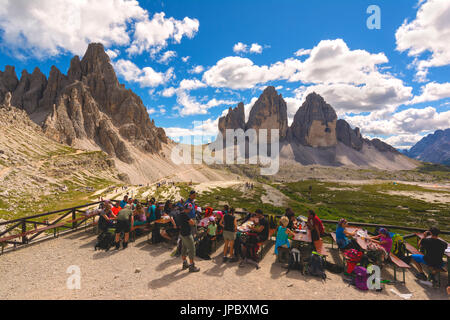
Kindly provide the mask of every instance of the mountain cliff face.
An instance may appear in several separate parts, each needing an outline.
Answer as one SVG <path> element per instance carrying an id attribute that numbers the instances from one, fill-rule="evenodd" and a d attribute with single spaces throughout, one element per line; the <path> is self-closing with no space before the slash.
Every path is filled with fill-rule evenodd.
<path id="1" fill-rule="evenodd" d="M 282 96 L 277 94 L 277 92 L 273 86 L 268 86 L 263 92 L 252 108 L 249 115 L 248 121 L 246 125 L 246 129 L 254 129 L 257 131 L 260 129 L 279 129 L 279 135 L 280 139 L 284 139 L 286 137 L 288 128 L 287 113 L 287 106 Z"/>
<path id="2" fill-rule="evenodd" d="M 319 95 L 315 93 L 312 93 L 307 96 L 305 101 L 295 114 L 293 122 L 290 129 L 292 139 L 303 145 L 314 147 L 328 147 L 337 145 L 336 128 L 337 115 L 333 108 Z"/>
<path id="3" fill-rule="evenodd" d="M 4 72 L 0 72 L 0 101 L 4 99 L 6 92 L 12 92 L 12 104 L 26 111 L 32 120 L 43 127 L 45 133 L 54 140 L 72 146 L 90 149 L 100 149 L 126 163 L 131 163 L 135 160 L 127 145 L 128 143 L 145 152 L 152 153 L 157 153 L 168 140 L 163 129 L 157 128 L 150 118 L 142 101 L 138 96 L 119 83 L 109 58 L 102 44 L 90 44 L 84 56 L 81 60 L 76 55 L 71 61 L 67 75 L 62 74 L 56 67 L 52 67 L 48 80 L 37 67 L 31 75 L 24 71 L 20 80 L 17 79 L 14 68 L 7 65 Z"/>
<path id="4" fill-rule="evenodd" d="M 230 107 L 227 115 L 219 119 L 218 128 L 224 138 L 225 138 L 225 130 L 228 129 L 241 129 L 245 130 L 245 114 L 244 105 L 241 101 L 241 103 L 239 103 L 237 107 L 233 109 Z"/>
<path id="5" fill-rule="evenodd" d="M 450 128 L 443 130 L 438 130 L 433 133 L 428 135 L 415 144 L 410 150 L 405 152 L 406 155 L 412 158 L 423 161 L 428 162 L 450 165 Z"/>

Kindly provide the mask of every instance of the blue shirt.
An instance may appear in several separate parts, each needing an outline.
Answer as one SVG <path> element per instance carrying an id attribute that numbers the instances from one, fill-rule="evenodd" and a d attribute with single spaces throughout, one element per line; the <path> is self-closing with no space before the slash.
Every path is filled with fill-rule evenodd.
<path id="1" fill-rule="evenodd" d="M 127 202 L 123 200 L 119 202 L 121 203 L 119 204 L 121 208 L 124 208 L 126 206 Z"/>
<path id="2" fill-rule="evenodd" d="M 189 213 L 188 215 L 190 219 L 195 219 L 196 217 L 196 212 L 195 207 L 194 200 L 192 200 L 189 198 L 188 198 L 185 204 L 190 203 L 191 203 L 192 207 L 192 209 Z"/>
<path id="3" fill-rule="evenodd" d="M 156 220 L 156 206 L 154 205 L 150 205 L 148 209 L 148 213 L 150 214 L 149 221 L 153 221 Z"/>
<path id="4" fill-rule="evenodd" d="M 339 224 L 336 230 L 336 241 L 338 245 L 340 248 L 344 248 L 348 245 L 350 241 L 349 240 L 344 233 L 344 229 L 345 230 L 341 225 L 340 227 Z"/>

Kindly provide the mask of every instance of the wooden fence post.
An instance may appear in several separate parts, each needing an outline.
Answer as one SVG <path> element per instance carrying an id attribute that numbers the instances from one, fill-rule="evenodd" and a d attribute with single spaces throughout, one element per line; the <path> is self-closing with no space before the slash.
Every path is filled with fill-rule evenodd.
<path id="1" fill-rule="evenodd" d="M 26 221 L 24 220 L 22 220 L 22 234 L 26 233 Z M 27 241 L 26 236 L 27 235 L 23 235 L 22 238 L 22 244 L 26 244 Z"/>
<path id="2" fill-rule="evenodd" d="M 76 218 L 76 211 L 74 208 L 72 211 L 72 229 L 75 229 L 76 228 L 76 224 L 77 224 L 75 220 Z"/>

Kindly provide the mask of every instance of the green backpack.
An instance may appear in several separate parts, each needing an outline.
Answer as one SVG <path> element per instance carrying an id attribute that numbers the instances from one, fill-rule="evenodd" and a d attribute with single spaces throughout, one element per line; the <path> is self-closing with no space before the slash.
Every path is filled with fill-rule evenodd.
<path id="1" fill-rule="evenodd" d="M 406 256 L 406 245 L 405 247 L 403 236 L 399 234 L 394 234 L 392 237 L 392 247 L 391 252 L 396 256 L 399 258 L 402 258 Z"/>

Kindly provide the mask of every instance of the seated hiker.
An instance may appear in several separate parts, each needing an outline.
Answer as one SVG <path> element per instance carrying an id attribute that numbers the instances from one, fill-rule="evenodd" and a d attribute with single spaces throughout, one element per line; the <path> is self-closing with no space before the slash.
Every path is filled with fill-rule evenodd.
<path id="1" fill-rule="evenodd" d="M 423 280 L 427 280 L 427 277 L 424 272 L 421 264 L 431 267 L 431 273 L 430 277 L 433 282 L 437 281 L 436 280 L 436 276 L 440 269 L 444 266 L 443 257 L 444 253 L 447 248 L 447 243 L 438 238 L 440 231 L 437 227 L 433 227 L 429 230 L 424 233 L 425 238 L 419 241 L 419 248 L 425 252 L 425 254 L 415 254 L 411 255 L 412 260 L 410 261 L 415 265 L 419 272 L 416 276 L 419 279 Z"/>
<path id="2" fill-rule="evenodd" d="M 164 205 L 164 213 L 166 214 L 170 214 L 170 213 L 172 209 L 172 204 L 170 200 L 167 200 Z"/>
<path id="3" fill-rule="evenodd" d="M 136 226 L 143 225 L 147 223 L 147 217 L 145 213 L 144 207 L 139 203 L 137 203 L 135 208 L 133 211 L 134 220 L 134 224 L 132 225 Z"/>
<path id="4" fill-rule="evenodd" d="M 148 222 L 151 222 L 156 220 L 156 211 L 155 198 L 151 198 L 149 207 L 148 208 L 147 212 L 148 218 Z"/>
<path id="5" fill-rule="evenodd" d="M 342 218 L 338 223 L 336 230 L 336 242 L 338 246 L 339 249 L 355 249 L 360 250 L 359 246 L 357 244 L 356 240 L 352 239 L 347 238 L 349 237 L 353 237 L 355 236 L 357 231 L 355 230 L 352 232 L 347 231 L 346 228 L 348 227 L 348 223 L 346 219 Z"/>
<path id="6" fill-rule="evenodd" d="M 255 232 L 257 236 L 257 242 L 260 243 L 265 241 L 268 239 L 269 231 L 269 224 L 266 218 L 265 218 L 261 209 L 257 209 L 255 212 L 255 217 L 256 225 L 251 227 L 250 230 L 251 232 Z"/>
<path id="7" fill-rule="evenodd" d="M 163 225 L 161 229 L 161 236 L 169 241 L 172 240 L 172 237 L 175 237 L 177 233 L 177 225 L 173 216 L 174 214 L 172 209 L 172 205 L 169 200 L 169 203 L 166 202 L 163 215 L 162 217 L 168 217 L 170 220 L 170 222 Z M 169 213 L 165 212 L 169 210 Z"/>
<path id="8" fill-rule="evenodd" d="M 239 259 L 233 255 L 234 251 L 234 243 L 236 239 L 237 227 L 237 223 L 236 218 L 234 215 L 235 210 L 232 207 L 223 217 L 220 221 L 220 225 L 223 229 L 224 246 L 223 259 L 224 262 L 228 261 L 235 262 Z M 226 257 L 228 253 L 229 257 Z"/>
<path id="9" fill-rule="evenodd" d="M 320 219 L 313 210 L 309 210 L 308 215 L 307 226 L 311 232 L 311 238 L 313 243 L 316 250 L 320 250 L 323 246 L 323 243 L 321 237 L 324 233 L 324 227 L 322 222 Z"/>
<path id="10" fill-rule="evenodd" d="M 134 210 L 139 202 L 139 200 L 138 199 L 134 199 L 132 205 L 132 209 Z"/>
<path id="11" fill-rule="evenodd" d="M 369 237 L 369 239 L 373 242 L 378 244 L 384 249 L 384 253 L 381 258 L 381 262 L 388 258 L 392 248 L 392 239 L 390 235 L 390 234 L 386 228 L 380 228 L 378 232 L 380 233 L 376 236 Z"/>
<path id="12" fill-rule="evenodd" d="M 123 248 L 127 248 L 128 243 L 129 239 L 129 233 L 134 222 L 133 215 L 133 213 L 131 209 L 131 205 L 127 204 L 119 213 L 117 217 L 117 222 L 115 234 L 115 243 L 116 249 L 120 249 L 120 235 L 122 232 L 124 233 Z"/>
<path id="13" fill-rule="evenodd" d="M 122 209 L 125 207 L 128 202 L 128 195 L 125 195 L 122 201 L 120 201 L 120 204 L 119 204 Z"/>
<path id="14" fill-rule="evenodd" d="M 294 234 L 288 227 L 289 221 L 288 217 L 284 216 L 280 218 L 280 226 L 278 226 L 276 238 L 275 249 L 275 254 L 278 254 L 278 248 L 281 247 L 285 247 L 290 248 L 290 244 L 289 239 L 288 240 L 289 235 L 294 236 Z"/>
<path id="15" fill-rule="evenodd" d="M 99 215 L 98 227 L 101 232 L 105 232 L 110 228 L 114 226 L 114 223 L 115 217 L 112 212 L 110 203 L 106 200 L 103 204 L 103 208 L 101 209 L 96 209 L 96 211 Z"/>
<path id="16" fill-rule="evenodd" d="M 291 208 L 287 208 L 284 215 L 288 220 L 287 228 L 291 230 L 295 229 L 297 226 L 297 221 L 295 215 L 295 214 Z"/>
<path id="17" fill-rule="evenodd" d="M 176 206 L 182 209 L 183 209 L 184 204 L 185 202 L 183 198 L 181 198 L 176 204 Z"/>
<path id="18" fill-rule="evenodd" d="M 184 206 L 184 210 L 180 215 L 180 231 L 182 247 L 181 252 L 182 262 L 183 260 L 182 269 L 184 270 L 189 268 L 189 272 L 197 272 L 201 270 L 199 268 L 195 267 L 194 258 L 196 254 L 195 251 L 195 245 L 191 227 L 196 224 L 195 220 L 189 215 L 193 208 L 192 204 L 187 202 Z M 187 257 L 189 257 L 189 264 L 187 261 Z"/>

